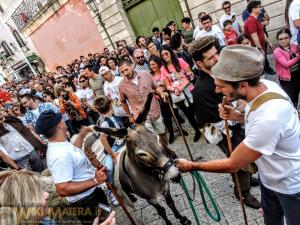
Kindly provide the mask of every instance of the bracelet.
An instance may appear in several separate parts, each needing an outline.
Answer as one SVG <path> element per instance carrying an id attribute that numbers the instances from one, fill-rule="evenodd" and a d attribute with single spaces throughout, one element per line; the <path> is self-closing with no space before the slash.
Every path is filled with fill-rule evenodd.
<path id="1" fill-rule="evenodd" d="M 97 178 L 93 178 L 93 179 L 97 186 L 99 185 L 99 184 L 96 179 Z"/>

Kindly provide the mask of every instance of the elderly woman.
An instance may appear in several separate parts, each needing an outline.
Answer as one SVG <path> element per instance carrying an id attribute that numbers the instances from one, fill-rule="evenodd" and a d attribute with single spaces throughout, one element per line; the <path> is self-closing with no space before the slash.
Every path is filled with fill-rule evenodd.
<path id="1" fill-rule="evenodd" d="M 27 224 L 53 225 L 56 224 L 54 220 L 49 218 L 48 215 L 50 211 L 47 205 L 47 200 L 49 193 L 45 191 L 42 181 L 41 177 L 32 172 L 24 171 L 7 170 L 0 172 L 0 225 Z M 115 225 L 114 211 L 107 219 L 107 220 L 100 224 L 101 225 Z M 92 225 L 99 225 L 99 219 L 97 217 Z"/>

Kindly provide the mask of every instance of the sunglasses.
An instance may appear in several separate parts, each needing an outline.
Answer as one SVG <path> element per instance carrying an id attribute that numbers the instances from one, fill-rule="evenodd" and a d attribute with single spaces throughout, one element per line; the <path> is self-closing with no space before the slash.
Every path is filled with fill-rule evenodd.
<path id="1" fill-rule="evenodd" d="M 138 56 L 140 57 L 136 57 L 136 59 L 144 59 L 144 56 Z"/>
<path id="2" fill-rule="evenodd" d="M 87 81 L 85 80 L 80 80 L 79 83 L 83 83 Z"/>
<path id="3" fill-rule="evenodd" d="M 167 56 L 171 53 L 167 52 L 165 52 L 160 54 L 163 56 Z"/>
<path id="4" fill-rule="evenodd" d="M 231 8 L 231 6 L 230 6 L 222 8 L 225 10 L 227 10 Z"/>

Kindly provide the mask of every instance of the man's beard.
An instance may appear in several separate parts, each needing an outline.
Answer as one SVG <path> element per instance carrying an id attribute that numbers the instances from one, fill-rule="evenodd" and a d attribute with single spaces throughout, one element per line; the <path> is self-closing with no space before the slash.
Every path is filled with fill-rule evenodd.
<path id="1" fill-rule="evenodd" d="M 229 95 L 229 101 L 232 102 L 240 99 L 245 100 L 246 100 L 246 96 L 245 96 L 241 94 L 237 92 L 239 91 L 235 91 Z"/>

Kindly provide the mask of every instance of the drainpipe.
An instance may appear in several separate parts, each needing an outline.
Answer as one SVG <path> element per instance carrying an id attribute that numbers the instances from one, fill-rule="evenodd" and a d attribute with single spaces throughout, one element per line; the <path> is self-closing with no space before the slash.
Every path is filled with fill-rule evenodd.
<path id="1" fill-rule="evenodd" d="M 184 0 L 185 5 L 187 9 L 188 14 L 191 19 L 192 26 L 195 27 L 195 26 L 192 16 L 191 11 L 188 4 L 188 0 Z"/>

